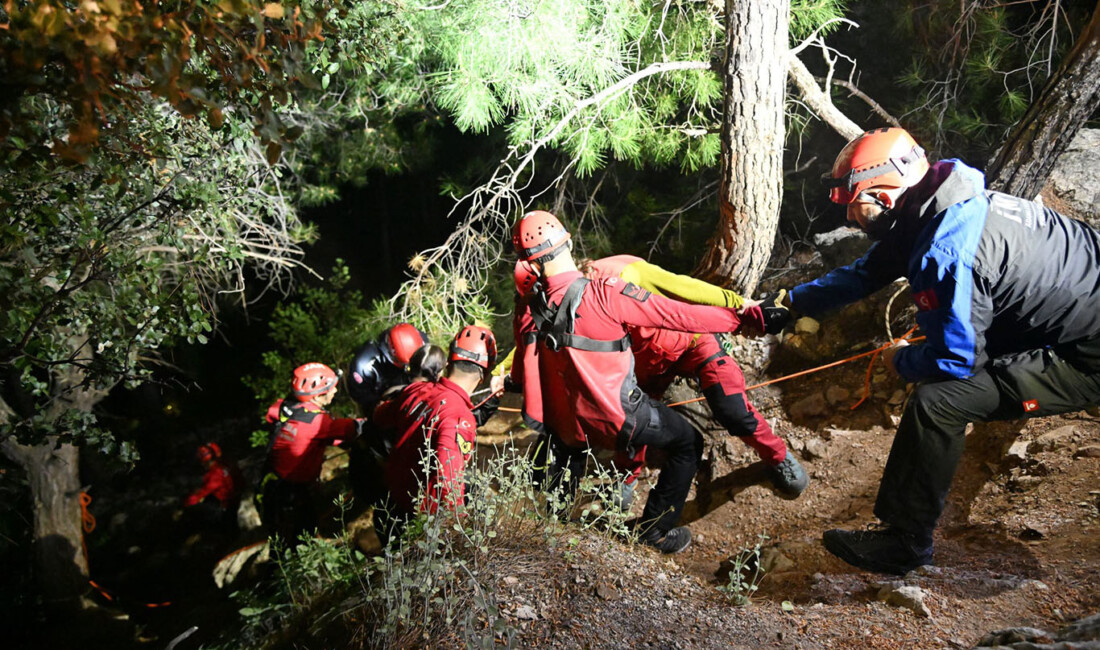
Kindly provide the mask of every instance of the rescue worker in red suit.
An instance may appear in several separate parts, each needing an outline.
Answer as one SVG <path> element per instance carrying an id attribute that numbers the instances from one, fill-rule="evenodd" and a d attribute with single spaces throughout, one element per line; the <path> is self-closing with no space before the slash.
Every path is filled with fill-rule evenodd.
<path id="1" fill-rule="evenodd" d="M 734 436 L 741 438 L 769 468 L 773 485 L 786 497 L 797 498 L 808 485 L 809 478 L 781 439 L 776 436 L 767 422 L 746 399 L 744 374 L 734 360 L 726 354 L 716 336 L 645 327 L 630 327 L 631 349 L 635 359 L 635 372 L 639 387 L 654 399 L 661 399 L 675 377 L 693 377 L 698 381 L 715 418 Z M 685 301 L 701 304 L 742 306 L 745 302 L 737 294 L 690 277 L 674 274 L 631 255 L 620 255 L 582 263 L 583 272 L 589 279 L 622 278 L 658 295 L 675 296 Z M 538 279 L 530 263 L 517 262 L 515 273 L 517 290 L 522 295 L 530 295 Z M 634 460 L 617 458 L 614 464 L 631 472 L 624 485 L 627 495 L 644 461 L 644 453 Z M 511 354 L 501 365 L 511 366 Z"/>
<path id="2" fill-rule="evenodd" d="M 666 553 L 680 552 L 690 544 L 691 534 L 687 527 L 675 527 L 702 457 L 703 437 L 680 415 L 645 394 L 637 385 L 628 327 L 654 327 L 689 332 L 763 332 L 764 314 L 757 306 L 742 309 L 689 304 L 659 296 L 617 277 L 592 280 L 583 277 L 570 252 L 570 236 L 556 217 L 542 210 L 523 215 L 513 230 L 513 244 L 520 258 L 532 264 L 543 280 L 530 303 L 531 320 L 518 319 L 517 346 L 511 380 L 523 386 L 525 422 L 536 431 L 548 431 L 569 447 L 619 450 L 631 455 L 646 444 L 666 452 L 669 457 L 638 521 L 641 541 Z"/>
<path id="3" fill-rule="evenodd" d="M 412 324 L 404 322 L 392 326 L 380 334 L 376 341 L 367 342 L 355 353 L 345 380 L 349 395 L 358 406 L 360 415 L 369 416 L 387 392 L 398 390 L 413 380 L 410 367 L 415 354 L 429 343 L 427 335 Z M 348 464 L 349 482 L 357 502 L 368 505 L 375 505 L 383 501 L 388 491 L 382 479 L 384 464 L 394 440 L 368 422 L 362 426 L 362 435 L 349 447 Z"/>
<path id="4" fill-rule="evenodd" d="M 486 328 L 470 325 L 460 331 L 451 344 L 445 374 L 435 381 L 422 381 L 409 384 L 397 396 L 380 404 L 373 415 L 376 426 L 398 430 L 398 437 L 385 468 L 385 479 L 390 491 L 391 519 L 376 518 L 376 529 L 384 542 L 393 536 L 405 518 L 418 512 L 436 513 L 441 506 L 455 511 L 464 504 L 465 487 L 464 472 L 474 450 L 477 427 L 470 397 L 495 362 L 496 344 L 492 332 Z M 426 475 L 423 459 L 425 452 L 431 454 Z"/>
<path id="5" fill-rule="evenodd" d="M 207 518 L 228 530 L 235 529 L 243 479 L 237 464 L 224 458 L 220 447 L 217 443 L 211 442 L 198 447 L 197 456 L 205 469 L 201 485 L 184 499 L 183 505 L 188 508 L 207 508 L 209 516 Z"/>
<path id="6" fill-rule="evenodd" d="M 292 384 L 292 397 L 278 401 L 268 409 L 267 420 L 275 428 L 267 459 L 269 471 L 262 482 L 262 511 L 264 522 L 271 533 L 288 543 L 294 543 L 302 533 L 314 530 L 318 522 L 314 500 L 319 488 L 319 479 L 326 447 L 354 438 L 358 435 L 359 419 L 335 419 L 324 410 L 335 397 L 338 387 L 338 374 L 322 363 L 309 363 L 295 369 Z"/>

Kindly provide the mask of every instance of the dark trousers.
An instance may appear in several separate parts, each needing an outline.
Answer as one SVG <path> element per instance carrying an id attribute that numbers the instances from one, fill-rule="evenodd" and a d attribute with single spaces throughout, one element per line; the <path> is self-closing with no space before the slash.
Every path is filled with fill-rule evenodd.
<path id="1" fill-rule="evenodd" d="M 885 468 L 874 511 L 879 519 L 928 541 L 944 508 L 946 498 L 964 447 L 966 424 L 973 422 L 1029 418 L 1075 411 L 1100 403 L 1100 364 L 1093 363 L 1100 355 L 1100 338 L 1059 350 L 1043 349 L 997 359 L 970 378 L 920 384 L 908 400 Z"/>
<path id="2" fill-rule="evenodd" d="M 651 411 L 650 422 L 630 439 L 631 447 L 638 448 L 644 445 L 664 451 L 667 455 L 667 459 L 661 470 L 657 483 L 650 492 L 639 523 L 643 535 L 662 536 L 678 522 L 691 485 L 698 470 L 703 450 L 703 437 L 683 416 L 657 401 L 647 398 Z"/>
<path id="3" fill-rule="evenodd" d="M 533 467 L 532 482 L 537 488 L 549 494 L 560 493 L 560 497 L 567 501 L 575 494 L 586 468 L 588 454 L 587 449 L 570 448 L 554 436 L 542 435 L 536 443 L 532 452 L 532 463 Z"/>
<path id="4" fill-rule="evenodd" d="M 263 497 L 263 510 L 262 519 L 269 535 L 277 535 L 281 541 L 289 546 L 297 546 L 302 533 L 311 533 L 317 528 L 318 518 L 314 502 L 317 489 L 317 483 L 301 484 L 276 479 L 270 481 L 265 485 Z"/>

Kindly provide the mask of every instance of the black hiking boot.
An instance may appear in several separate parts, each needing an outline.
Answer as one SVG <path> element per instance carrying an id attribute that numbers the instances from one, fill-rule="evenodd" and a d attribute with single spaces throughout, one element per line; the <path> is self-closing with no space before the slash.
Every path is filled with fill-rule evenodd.
<path id="1" fill-rule="evenodd" d="M 677 554 L 689 547 L 692 540 L 692 535 L 690 529 L 685 526 L 680 526 L 667 531 L 662 537 L 660 532 L 655 530 L 641 537 L 639 541 L 646 545 L 654 548 L 665 554 Z"/>
<path id="2" fill-rule="evenodd" d="M 785 459 L 778 464 L 769 468 L 772 484 L 786 499 L 795 499 L 805 490 L 811 480 L 793 454 L 788 450 Z"/>
<path id="3" fill-rule="evenodd" d="M 874 572 L 903 575 L 920 566 L 932 564 L 933 548 L 931 541 L 923 542 L 915 535 L 890 526 L 880 525 L 863 530 L 849 531 L 835 529 L 827 531 L 823 534 L 823 544 L 828 551 L 853 566 Z"/>

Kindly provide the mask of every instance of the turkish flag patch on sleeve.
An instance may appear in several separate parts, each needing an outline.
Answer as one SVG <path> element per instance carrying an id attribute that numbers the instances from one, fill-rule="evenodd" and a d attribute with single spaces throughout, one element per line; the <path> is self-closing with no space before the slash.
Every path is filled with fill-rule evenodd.
<path id="1" fill-rule="evenodd" d="M 933 289 L 928 289 L 912 295 L 920 311 L 928 311 L 938 309 L 939 307 L 938 299 Z"/>
<path id="2" fill-rule="evenodd" d="M 1030 412 L 1038 410 L 1039 405 L 1037 400 L 1027 400 L 1022 402 L 1023 410 L 1026 412 Z"/>

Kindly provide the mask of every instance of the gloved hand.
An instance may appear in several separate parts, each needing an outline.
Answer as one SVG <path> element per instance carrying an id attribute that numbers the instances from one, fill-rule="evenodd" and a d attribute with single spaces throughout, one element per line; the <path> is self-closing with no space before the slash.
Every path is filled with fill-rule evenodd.
<path id="1" fill-rule="evenodd" d="M 792 319 L 791 309 L 787 306 L 789 302 L 788 292 L 784 289 L 768 294 L 759 302 L 763 313 L 764 324 L 763 329 L 765 334 L 778 334 L 789 324 Z"/>
<path id="2" fill-rule="evenodd" d="M 517 393 L 523 393 L 523 387 L 521 383 L 514 380 L 510 374 L 505 376 L 503 384 L 503 388 L 506 392 Z"/>
<path id="3" fill-rule="evenodd" d="M 481 427 L 496 413 L 500 406 L 501 401 L 498 396 L 493 396 L 486 400 L 479 406 L 472 410 L 475 420 L 476 426 Z"/>
<path id="4" fill-rule="evenodd" d="M 738 312 L 740 319 L 740 323 L 738 327 L 733 333 L 750 337 L 759 336 L 765 332 L 765 321 L 763 311 L 760 306 L 755 305 L 750 307 L 745 307 Z"/>

